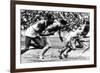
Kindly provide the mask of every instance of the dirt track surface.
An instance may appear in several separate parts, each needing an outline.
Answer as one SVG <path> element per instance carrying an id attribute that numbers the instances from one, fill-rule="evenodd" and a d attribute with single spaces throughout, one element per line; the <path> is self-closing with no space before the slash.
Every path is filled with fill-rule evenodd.
<path id="1" fill-rule="evenodd" d="M 81 52 L 84 50 L 78 50 L 70 52 L 68 58 L 61 59 L 60 60 L 58 56 L 59 54 L 58 50 L 60 49 L 54 49 L 52 48 L 49 50 L 48 51 L 44 56 L 44 61 L 41 61 L 39 58 L 39 54 L 41 50 L 42 49 L 31 49 L 26 52 L 25 53 L 21 55 L 21 63 L 26 63 L 39 62 L 47 62 L 51 61 L 49 62 L 54 61 L 75 61 L 80 60 L 78 61 L 85 60 L 89 60 L 89 50 L 84 53 Z"/>

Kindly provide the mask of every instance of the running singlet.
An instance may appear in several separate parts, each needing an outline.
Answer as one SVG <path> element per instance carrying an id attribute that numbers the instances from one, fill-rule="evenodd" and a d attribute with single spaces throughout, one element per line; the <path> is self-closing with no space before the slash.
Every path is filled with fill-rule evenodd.
<path id="1" fill-rule="evenodd" d="M 41 33 L 45 28 L 45 20 L 40 20 L 42 21 L 39 21 L 35 23 L 31 26 L 28 28 L 27 29 L 25 33 L 25 36 L 31 37 L 35 37 L 40 35 L 38 34 Z"/>
<path id="2" fill-rule="evenodd" d="M 72 39 L 70 38 L 76 37 L 78 33 L 81 33 L 83 31 L 78 29 L 75 31 L 71 31 L 65 35 L 66 40 L 69 41 Z"/>

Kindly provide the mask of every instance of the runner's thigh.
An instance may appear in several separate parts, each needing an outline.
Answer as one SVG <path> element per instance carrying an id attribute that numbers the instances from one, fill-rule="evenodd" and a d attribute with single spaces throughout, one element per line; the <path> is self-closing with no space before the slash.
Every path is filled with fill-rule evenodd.
<path id="1" fill-rule="evenodd" d="M 41 46 L 44 47 L 46 44 L 46 38 L 42 36 L 39 37 L 39 36 L 35 38 L 36 43 Z"/>

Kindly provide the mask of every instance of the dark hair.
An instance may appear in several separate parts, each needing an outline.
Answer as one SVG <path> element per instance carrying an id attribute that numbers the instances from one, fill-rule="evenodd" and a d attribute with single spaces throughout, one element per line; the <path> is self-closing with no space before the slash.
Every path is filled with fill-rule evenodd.
<path id="1" fill-rule="evenodd" d="M 54 19 L 54 16 L 52 14 L 48 13 L 49 14 L 46 14 L 47 19 Z"/>
<path id="2" fill-rule="evenodd" d="M 64 25 L 68 24 L 67 23 L 67 21 L 66 21 L 62 19 L 61 21 L 60 19 L 60 23 Z"/>

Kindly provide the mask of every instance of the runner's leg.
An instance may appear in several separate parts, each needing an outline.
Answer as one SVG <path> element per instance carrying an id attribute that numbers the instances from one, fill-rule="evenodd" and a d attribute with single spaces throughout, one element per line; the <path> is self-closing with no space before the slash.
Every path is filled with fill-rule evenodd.
<path id="1" fill-rule="evenodd" d="M 30 44 L 36 48 L 40 48 L 40 49 L 44 47 L 44 44 L 43 39 L 38 36 L 32 39 L 34 43 L 35 44 Z"/>
<path id="2" fill-rule="evenodd" d="M 68 56 L 68 54 L 72 49 L 70 45 L 70 42 L 68 42 L 68 44 L 67 42 L 65 47 L 61 52 L 59 58 L 62 59 L 64 55 L 65 58 L 69 57 Z"/>
<path id="3" fill-rule="evenodd" d="M 45 53 L 51 48 L 51 44 L 49 38 L 45 37 L 43 37 L 45 41 L 45 43 L 46 43 L 44 48 L 42 50 L 40 54 L 40 59 L 43 60 L 44 58 Z"/>
<path id="4" fill-rule="evenodd" d="M 28 50 L 29 50 L 29 47 L 31 42 L 31 38 L 26 36 L 25 39 L 25 49 L 23 50 L 21 50 L 21 54 L 22 54 Z"/>

